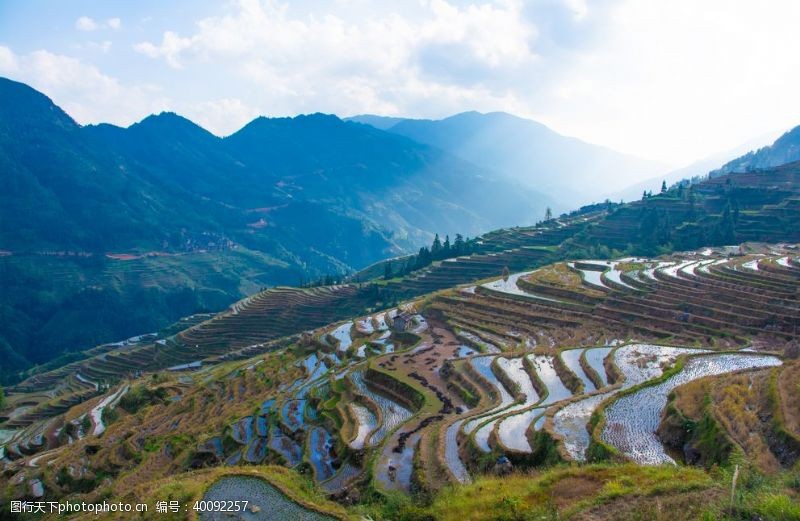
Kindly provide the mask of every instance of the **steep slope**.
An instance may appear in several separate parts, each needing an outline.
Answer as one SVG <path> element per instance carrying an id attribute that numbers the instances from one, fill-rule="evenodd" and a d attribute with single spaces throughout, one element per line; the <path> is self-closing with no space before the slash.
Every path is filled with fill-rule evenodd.
<path id="1" fill-rule="evenodd" d="M 540 123 L 503 113 L 489 113 L 467 112 L 440 120 L 404 120 L 389 128 L 390 132 L 406 136 L 416 141 L 435 146 L 521 182 L 553 197 L 559 210 L 569 209 L 591 201 L 600 199 L 635 182 L 666 170 L 662 165 L 618 153 L 611 150 L 558 134 Z"/>
<path id="2" fill-rule="evenodd" d="M 161 234 L 160 225 L 165 222 L 174 227 L 197 227 L 204 219 L 192 211 L 178 211 L 169 201 L 166 194 L 156 186 L 138 177 L 105 150 L 97 148 L 79 126 L 48 99 L 23 84 L 3 80 L 0 84 L 0 165 L 7 185 L 0 196 L 0 248 L 11 250 L 70 249 L 93 251 L 100 245 L 106 248 L 130 247 L 132 242 L 152 246 Z M 158 221 L 151 218 L 158 214 Z"/>
<path id="3" fill-rule="evenodd" d="M 127 129 L 105 124 L 81 127 L 47 97 L 22 83 L 0 78 L 0 167 L 5 185 L 0 197 L 0 274 L 6 285 L 0 297 L 0 343 L 15 363 L 4 371 L 20 370 L 19 361 L 43 363 L 66 350 L 82 348 L 161 326 L 192 310 L 215 310 L 265 285 L 299 283 L 327 273 L 344 273 L 427 243 L 434 233 L 475 235 L 490 228 L 534 221 L 549 200 L 440 150 L 368 126 L 320 114 L 278 119 L 259 118 L 225 140 L 217 137 L 172 112 L 151 116 Z M 157 259 L 142 268 L 146 276 L 113 276 L 131 266 L 127 257 Z M 124 324 L 97 308 L 114 309 L 132 320 Z M 177 294 L 192 306 L 166 306 Z M 73 331 L 64 331 L 68 324 L 82 324 Z"/>
<path id="4" fill-rule="evenodd" d="M 472 235 L 496 227 L 533 221 L 549 202 L 540 195 L 511 181 L 493 178 L 491 173 L 434 148 L 361 124 L 345 122 L 334 116 L 315 114 L 293 118 L 258 118 L 225 140 L 226 148 L 247 167 L 258 171 L 261 177 L 275 179 L 284 195 L 293 198 L 302 197 L 320 201 L 343 212 L 362 212 L 367 219 L 384 223 L 396 236 L 428 239 L 431 230 L 444 234 L 466 233 Z"/>
<path id="5" fill-rule="evenodd" d="M 705 246 L 734 245 L 747 241 L 800 241 L 800 161 L 771 169 L 723 175 L 687 186 L 679 186 L 662 193 L 620 206 L 563 245 L 564 252 L 579 256 L 591 251 L 599 255 L 608 255 L 610 248 L 636 255 L 650 255 L 668 251 L 693 249 Z"/>
<path id="6" fill-rule="evenodd" d="M 773 144 L 748 153 L 727 163 L 717 170 L 710 173 L 712 177 L 734 172 L 744 172 L 778 166 L 800 160 L 800 125 L 782 135 Z"/>

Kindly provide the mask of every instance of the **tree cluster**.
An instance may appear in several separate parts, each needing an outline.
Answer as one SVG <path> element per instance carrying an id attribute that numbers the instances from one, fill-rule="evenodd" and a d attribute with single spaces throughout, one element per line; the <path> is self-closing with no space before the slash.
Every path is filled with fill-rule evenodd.
<path id="1" fill-rule="evenodd" d="M 449 236 L 446 236 L 443 243 L 437 233 L 430 247 L 421 247 L 416 255 L 412 255 L 405 259 L 393 262 L 388 260 L 384 267 L 384 279 L 389 279 L 398 276 L 402 276 L 430 265 L 432 262 L 474 253 L 476 249 L 477 243 L 474 239 L 465 238 L 460 234 L 456 234 L 454 241 L 451 243 Z"/>

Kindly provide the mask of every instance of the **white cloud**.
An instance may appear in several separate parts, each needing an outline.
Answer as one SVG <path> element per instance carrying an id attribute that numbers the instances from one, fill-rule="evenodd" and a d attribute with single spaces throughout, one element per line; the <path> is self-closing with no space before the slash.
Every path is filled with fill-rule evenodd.
<path id="1" fill-rule="evenodd" d="M 83 31 L 94 31 L 99 27 L 96 21 L 89 17 L 85 16 L 81 16 L 76 20 L 75 25 L 76 29 Z"/>
<path id="2" fill-rule="evenodd" d="M 800 123 L 800 106 L 795 101 L 800 84 L 800 35 L 794 22 L 800 15 L 800 5 L 795 2 L 752 3 L 712 0 L 699 4 L 690 0 L 672 1 L 669 5 L 630 1 L 618 4 L 609 14 L 603 43 L 570 59 L 566 67 L 553 71 L 551 83 L 553 103 L 544 103 L 538 110 L 546 121 L 558 128 L 569 129 L 585 138 L 619 149 L 666 160 L 687 162 L 715 151 L 731 148 L 756 136 L 781 128 L 787 129 Z"/>
<path id="3" fill-rule="evenodd" d="M 290 2 L 283 0 L 229 0 L 216 15 L 197 20 L 190 31 L 167 25 L 158 37 L 132 44 L 134 52 L 165 64 L 148 69 L 148 81 L 159 82 L 174 102 L 173 110 L 192 116 L 217 133 L 227 133 L 254 114 L 287 115 L 316 111 L 348 115 L 365 112 L 416 117 L 440 117 L 464 110 L 502 110 L 539 120 L 564 133 L 638 155 L 679 163 L 732 147 L 754 136 L 800 123 L 800 105 L 795 102 L 800 83 L 800 34 L 794 22 L 800 18 L 800 3 L 790 0 L 757 3 L 744 0 L 674 0 L 666 4 L 631 0 L 461 0 Z M 84 16 L 75 23 L 78 28 L 122 29 L 122 21 L 115 18 L 98 21 Z M 0 49 L 0 68 L 28 70 L 30 57 L 16 57 Z M 83 60 L 93 59 L 111 43 L 83 43 Z M 113 118 L 147 105 L 143 101 L 137 106 L 109 107 Z M 139 87 L 140 99 L 165 99 L 165 94 Z M 127 60 L 106 66 L 124 76 L 130 71 Z M 85 112 L 99 113 L 75 91 Z"/>
<path id="4" fill-rule="evenodd" d="M 0 45 L 0 73 L 5 74 L 12 74 L 18 71 L 18 65 L 16 57 L 14 53 L 7 47 Z"/>
<path id="5" fill-rule="evenodd" d="M 75 25 L 76 29 L 89 32 L 104 29 L 119 30 L 122 26 L 121 18 L 116 17 L 110 18 L 103 22 L 99 22 L 88 16 L 81 16 L 76 20 Z"/>
<path id="6" fill-rule="evenodd" d="M 216 135 L 223 136 L 228 135 L 238 130 L 260 114 L 258 110 L 245 104 L 242 100 L 235 98 L 224 98 L 218 100 L 202 102 L 191 106 L 186 109 L 185 116 Z"/>
<path id="7" fill-rule="evenodd" d="M 158 58 L 163 57 L 169 65 L 175 68 L 181 68 L 180 55 L 184 50 L 190 48 L 192 44 L 192 40 L 188 38 L 182 38 L 172 31 L 165 31 L 160 45 L 155 45 L 149 42 L 142 42 L 134 45 L 135 50 L 152 58 Z"/>
<path id="8" fill-rule="evenodd" d="M 535 39 L 535 29 L 520 16 L 521 2 L 513 1 L 460 7 L 441 0 L 433 0 L 422 5 L 422 20 L 413 20 L 393 12 L 353 21 L 329 13 L 302 17 L 292 16 L 286 4 L 241 0 L 233 10 L 221 16 L 199 20 L 195 34 L 181 35 L 173 31 L 164 31 L 160 43 L 140 42 L 133 47 L 136 51 L 152 58 L 163 59 L 171 68 L 197 71 L 213 67 L 216 75 L 231 83 L 259 86 L 259 94 L 248 100 L 266 113 L 285 114 L 316 110 L 346 114 L 367 111 L 408 114 L 412 110 L 423 115 L 435 106 L 438 113 L 455 108 L 458 101 L 472 103 L 471 108 L 489 109 L 493 100 L 514 98 L 513 93 L 492 91 L 485 86 L 522 73 L 539 59 L 531 47 Z"/>
<path id="9" fill-rule="evenodd" d="M 675 0 L 667 4 L 622 0 L 592 3 L 585 0 L 421 0 L 417 3 L 387 1 L 379 5 L 353 0 L 342 0 L 309 11 L 298 5 L 275 1 L 237 0 L 220 15 L 199 20 L 191 33 L 164 32 L 160 42 L 140 42 L 134 49 L 187 74 L 187 78 L 204 78 L 226 97 L 237 97 L 266 113 L 285 114 L 316 110 L 346 114 L 365 112 L 434 117 L 463 110 L 503 110 L 538 119 L 567 134 L 653 158 L 679 163 L 731 146 L 772 129 L 800 124 L 800 108 L 795 101 L 800 82 L 800 35 L 793 22 L 800 17 L 800 4 L 789 0 L 758 4 L 741 0 Z"/>
<path id="10" fill-rule="evenodd" d="M 41 50 L 17 56 L 7 47 L 0 47 L 0 71 L 13 73 L 14 79 L 24 82 L 43 92 L 77 121 L 82 124 L 108 122 L 126 126 L 152 113 L 162 111 L 169 107 L 169 101 L 158 88 L 151 85 L 124 85 L 118 79 L 104 74 L 95 67 L 74 58 Z M 12 66 L 12 70 L 7 70 L 8 64 Z"/>

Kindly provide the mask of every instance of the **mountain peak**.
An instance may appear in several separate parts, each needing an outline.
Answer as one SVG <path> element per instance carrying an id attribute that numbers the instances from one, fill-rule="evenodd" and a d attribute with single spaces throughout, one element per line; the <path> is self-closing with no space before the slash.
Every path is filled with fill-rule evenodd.
<path id="1" fill-rule="evenodd" d="M 75 121 L 55 104 L 49 97 L 27 85 L 4 77 L 0 77 L 0 124 L 5 123 L 9 124 L 13 121 L 14 125 L 35 127 L 50 126 L 56 126 L 65 129 L 74 129 L 80 127 Z"/>
<path id="2" fill-rule="evenodd" d="M 190 120 L 173 112 L 164 111 L 156 115 L 152 115 L 148 116 L 139 122 L 130 126 L 129 130 L 138 133 L 157 134 L 162 137 L 189 137 L 203 139 L 213 138 L 218 139 L 206 130 Z"/>

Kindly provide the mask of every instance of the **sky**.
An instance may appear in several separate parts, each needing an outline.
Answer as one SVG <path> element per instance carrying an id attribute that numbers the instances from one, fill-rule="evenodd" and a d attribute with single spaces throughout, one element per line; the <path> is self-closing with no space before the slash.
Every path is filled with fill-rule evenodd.
<path id="1" fill-rule="evenodd" d="M 320 111 L 345 116 L 364 113 L 421 118 L 440 118 L 464 111 L 503 111 L 540 121 L 560 133 L 677 167 L 778 130 L 787 130 L 800 124 L 800 30 L 800 3 L 795 0 L 746 1 L 730 0 L 480 0 L 293 0 L 174 1 L 0 0 L 0 76 L 22 81 L 47 94 L 81 124 L 108 122 L 127 126 L 152 113 L 169 110 L 185 116 L 218 135 L 230 135 L 257 115 L 286 116 Z"/>

